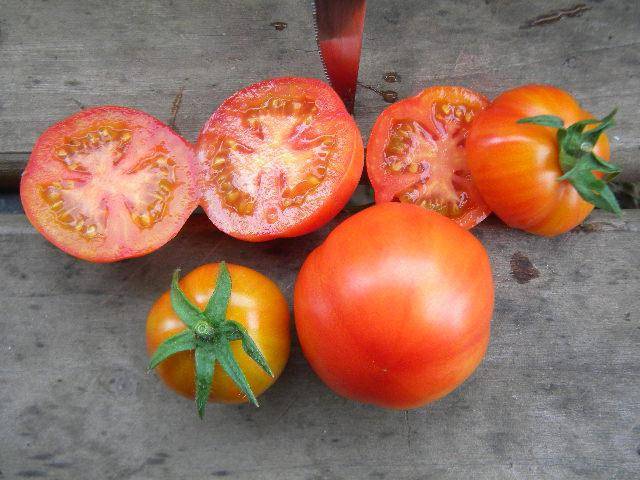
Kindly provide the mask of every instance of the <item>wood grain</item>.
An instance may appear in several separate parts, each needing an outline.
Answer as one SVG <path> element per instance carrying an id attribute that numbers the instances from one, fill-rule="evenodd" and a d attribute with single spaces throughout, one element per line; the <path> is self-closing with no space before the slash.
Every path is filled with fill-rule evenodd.
<path id="1" fill-rule="evenodd" d="M 0 11 L 0 188 L 16 188 L 20 172 L 38 135 L 48 126 L 85 106 L 115 104 L 140 108 L 175 126 L 191 142 L 208 116 L 229 94 L 255 81 L 277 76 L 296 75 L 322 78 L 323 74 L 315 43 L 311 3 L 296 0 L 278 1 L 139 1 L 122 2 L 55 0 L 2 0 Z M 618 126 L 611 134 L 615 161 L 625 169 L 621 179 L 640 180 L 640 119 L 637 114 L 640 96 L 640 2 L 612 0 L 588 1 L 578 15 L 527 27 L 536 18 L 552 18 L 559 9 L 574 11 L 572 3 L 553 5 L 544 0 L 471 0 L 467 2 L 438 0 L 426 3 L 419 0 L 395 1 L 369 0 L 359 81 L 376 90 L 397 92 L 400 98 L 412 95 L 430 84 L 461 84 L 494 97 L 505 89 L 529 82 L 553 83 L 570 91 L 595 115 L 602 116 L 618 105 Z M 355 115 L 366 140 L 374 120 L 388 104 L 372 88 L 359 88 Z M 384 80 L 387 72 L 398 72 L 401 82 L 389 83 Z"/>
<path id="2" fill-rule="evenodd" d="M 445 399 L 415 411 L 389 411 L 351 402 L 333 395 L 312 373 L 295 339 L 291 359 L 282 377 L 261 399 L 261 407 L 209 405 L 205 422 L 198 421 L 194 404 L 167 391 L 154 374 L 147 374 L 144 340 L 145 315 L 156 297 L 168 287 L 172 270 L 179 265 L 186 271 L 205 262 L 223 259 L 255 268 L 276 280 L 290 303 L 296 273 L 307 253 L 318 245 L 340 218 L 318 232 L 300 238 L 259 244 L 242 243 L 215 231 L 204 216 L 196 214 L 176 239 L 152 255 L 111 265 L 94 265 L 68 257 L 38 235 L 22 215 L 0 215 L 0 332 L 0 469 L 4 478 L 107 479 L 181 479 L 210 478 L 259 479 L 540 479 L 634 479 L 640 470 L 640 254 L 640 211 L 626 211 L 623 220 L 596 211 L 583 226 L 561 237 L 546 239 L 510 230 L 491 218 L 474 231 L 488 249 L 497 287 L 490 348 L 484 361 L 472 378 Z"/>

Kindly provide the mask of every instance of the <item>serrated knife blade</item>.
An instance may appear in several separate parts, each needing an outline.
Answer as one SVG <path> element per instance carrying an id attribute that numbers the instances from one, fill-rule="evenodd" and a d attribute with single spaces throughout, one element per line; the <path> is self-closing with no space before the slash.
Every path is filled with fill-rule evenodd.
<path id="1" fill-rule="evenodd" d="M 366 4 L 366 0 L 314 0 L 317 41 L 325 72 L 332 86 L 342 99 L 348 111 L 353 113 L 361 52 Z"/>

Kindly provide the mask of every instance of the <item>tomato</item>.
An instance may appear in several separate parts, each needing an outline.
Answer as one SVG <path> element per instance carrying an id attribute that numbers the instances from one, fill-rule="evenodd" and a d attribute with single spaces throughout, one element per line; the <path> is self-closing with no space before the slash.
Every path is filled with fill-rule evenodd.
<path id="1" fill-rule="evenodd" d="M 231 342 L 230 347 L 237 364 L 243 372 L 255 396 L 259 395 L 272 385 L 284 369 L 290 350 L 290 320 L 287 302 L 275 283 L 263 275 L 251 269 L 237 265 L 227 264 L 231 279 L 231 292 L 226 311 L 226 317 L 242 325 L 262 353 L 274 376 L 267 375 L 243 349 L 240 341 Z M 165 340 L 187 329 L 187 326 L 173 309 L 169 290 L 155 302 L 148 315 L 146 327 L 147 349 L 150 357 Z M 193 351 L 182 351 L 167 358 L 156 367 L 156 371 L 162 380 L 173 390 L 184 396 L 193 398 L 195 393 L 195 368 Z M 186 297 L 200 310 L 204 310 L 213 292 L 220 269 L 220 264 L 207 264 L 197 268 L 182 278 L 179 284 Z M 210 401 L 229 403 L 246 402 L 247 398 L 224 370 L 218 364 L 214 370 L 213 382 L 209 397 Z"/>
<path id="2" fill-rule="evenodd" d="M 143 255 L 157 249 L 174 237 L 196 206 L 198 198 L 194 154 L 190 145 L 167 126 L 145 113 L 124 107 L 105 106 L 84 110 L 48 128 L 37 140 L 21 180 L 20 194 L 26 215 L 37 230 L 59 248 L 71 255 L 94 262 L 107 262 Z"/>
<path id="3" fill-rule="evenodd" d="M 202 204 L 208 216 L 219 229 L 237 238 L 252 241 L 262 241 L 275 238 L 302 235 L 318 228 L 335 216 L 345 205 L 359 182 L 363 166 L 363 148 L 360 134 L 354 121 L 335 92 L 320 80 L 301 78 L 278 78 L 254 84 L 234 94 L 217 109 L 202 129 L 197 144 L 197 155 L 203 171 L 203 193 Z"/>
<path id="4" fill-rule="evenodd" d="M 295 323 L 303 352 L 314 370 L 327 385 L 339 394 L 352 399 L 385 407 L 402 409 L 418 407 L 449 393 L 464 381 L 477 367 L 484 355 L 489 340 L 493 301 L 493 282 L 487 253 L 479 241 L 471 234 L 443 216 L 417 206 L 388 202 L 371 207 L 343 221 L 306 260 L 295 283 L 294 298 Z"/>
<path id="5" fill-rule="evenodd" d="M 559 163 L 557 129 L 539 125 L 516 123 L 520 119 L 541 115 L 553 115 L 561 118 L 568 125 L 592 117 L 567 92 L 548 85 L 526 85 L 503 93 L 475 120 L 467 142 L 468 160 L 474 181 L 488 205 L 509 226 L 540 235 L 553 236 L 567 231 L 580 224 L 593 209 L 593 205 L 585 201 L 569 181 L 559 179 L 564 174 Z M 610 159 L 609 144 L 605 135 L 601 135 L 592 152 L 606 160 Z"/>
<path id="6" fill-rule="evenodd" d="M 489 103 L 485 97 L 473 91 L 461 87 L 439 86 L 425 89 L 418 95 L 397 102 L 385 109 L 377 119 L 372 129 L 367 147 L 367 172 L 375 193 L 376 203 L 394 201 L 419 205 L 426 209 L 434 210 L 452 219 L 465 228 L 471 228 L 483 220 L 490 212 L 473 183 L 466 162 L 465 142 L 470 125 L 476 116 Z"/>

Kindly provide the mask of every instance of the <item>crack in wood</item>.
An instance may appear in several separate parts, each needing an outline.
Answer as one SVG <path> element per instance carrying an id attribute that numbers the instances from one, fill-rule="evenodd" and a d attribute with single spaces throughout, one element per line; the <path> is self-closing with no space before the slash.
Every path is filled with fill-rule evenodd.
<path id="1" fill-rule="evenodd" d="M 521 27 L 522 29 L 543 26 L 554 23 L 564 18 L 581 16 L 585 12 L 591 10 L 592 7 L 582 4 L 577 4 L 568 8 L 555 10 L 539 16 L 524 23 Z"/>
<path id="2" fill-rule="evenodd" d="M 405 423 L 406 433 L 407 448 L 410 453 L 411 451 L 411 430 L 409 418 L 409 413 L 406 409 L 404 412 L 404 419 Z"/>
<path id="3" fill-rule="evenodd" d="M 176 124 L 177 115 L 181 106 L 184 89 L 184 85 L 179 88 L 179 89 L 173 101 L 171 109 L 170 120 L 168 124 L 171 127 L 175 130 L 178 131 Z"/>
<path id="4" fill-rule="evenodd" d="M 83 103 L 76 99 L 72 97 L 71 100 L 82 110 L 84 110 L 86 107 Z"/>

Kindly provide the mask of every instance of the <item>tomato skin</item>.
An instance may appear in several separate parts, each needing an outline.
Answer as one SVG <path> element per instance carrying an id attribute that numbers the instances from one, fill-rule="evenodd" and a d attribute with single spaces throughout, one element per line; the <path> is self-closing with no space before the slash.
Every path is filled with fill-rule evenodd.
<path id="1" fill-rule="evenodd" d="M 305 356 L 314 370 L 329 387 L 342 396 L 384 407 L 401 409 L 418 407 L 445 395 L 462 383 L 475 369 L 483 357 L 489 340 L 493 300 L 493 283 L 487 252 L 475 237 L 445 217 L 417 206 L 392 202 L 375 205 L 345 220 L 327 238 L 305 261 L 295 284 L 294 299 L 294 316 L 299 339 Z"/>
<path id="2" fill-rule="evenodd" d="M 375 193 L 375 203 L 398 201 L 399 193 L 424 182 L 425 186 L 433 185 L 436 190 L 435 198 L 443 197 L 450 188 L 460 189 L 455 194 L 463 192 L 467 200 L 459 214 L 453 215 L 440 211 L 468 230 L 486 218 L 490 210 L 469 178 L 465 179 L 463 183 L 451 183 L 449 177 L 453 171 L 461 172 L 470 177 L 466 163 L 465 147 L 467 132 L 473 120 L 489 103 L 487 98 L 476 92 L 463 87 L 449 86 L 433 86 L 425 89 L 416 95 L 396 102 L 385 109 L 377 118 L 370 135 L 367 147 L 366 163 L 368 176 Z M 407 121 L 418 122 L 422 127 L 428 136 L 428 144 L 431 148 L 418 153 L 412 162 L 419 171 L 409 172 L 406 167 L 401 172 L 390 169 L 387 149 L 393 140 L 393 129 L 398 123 Z M 438 118 L 442 113 L 442 107 L 455 109 L 456 106 L 462 107 L 468 116 L 468 121 L 464 116 L 444 115 L 448 119 Z M 400 161 L 407 161 L 408 157 L 406 152 L 399 155 Z M 413 133 L 411 143 L 416 146 L 417 135 Z M 416 199 L 409 203 L 419 203 Z M 444 190 L 438 186 L 444 186 Z"/>
<path id="3" fill-rule="evenodd" d="M 83 110 L 51 126 L 40 135 L 35 144 L 21 179 L 20 194 L 25 214 L 35 228 L 48 240 L 66 253 L 85 260 L 98 263 L 111 262 L 147 254 L 155 250 L 175 237 L 197 205 L 199 194 L 197 183 L 197 169 L 193 147 L 169 127 L 150 115 L 131 108 L 116 106 L 101 106 Z M 87 205 L 91 203 L 93 192 L 110 189 L 115 191 L 108 196 L 109 214 L 105 234 L 89 239 L 70 228 L 61 227 L 54 213 L 43 198 L 42 188 L 44 184 L 62 180 L 86 180 L 86 173 L 65 169 L 60 158 L 55 158 L 55 152 L 67 141 L 82 132 L 86 134 L 100 128 L 115 126 L 130 131 L 131 141 L 124 146 L 120 164 L 134 170 L 157 148 L 174 161 L 175 188 L 166 201 L 166 212 L 160 221 L 148 228 L 135 228 L 123 203 L 110 201 L 121 194 L 140 195 L 142 187 L 127 188 L 128 184 L 114 182 L 115 176 L 106 175 L 100 186 L 81 195 L 79 203 Z"/>
<path id="4" fill-rule="evenodd" d="M 201 188 L 202 194 L 201 205 L 216 227 L 235 238 L 253 242 L 265 241 L 277 238 L 299 236 L 318 229 L 334 217 L 345 206 L 360 180 L 364 163 L 364 149 L 361 135 L 355 122 L 336 93 L 325 82 L 310 78 L 284 77 L 258 82 L 242 89 L 231 96 L 213 113 L 200 132 L 196 146 L 198 160 L 201 166 Z M 251 144 L 251 135 L 242 123 L 248 106 L 276 97 L 291 99 L 306 97 L 314 100 L 318 112 L 316 120 L 322 133 L 335 135 L 337 154 L 322 183 L 308 195 L 301 206 L 279 210 L 278 220 L 269 225 L 264 219 L 264 204 L 276 205 L 274 198 L 257 198 L 255 212 L 251 215 L 241 215 L 226 206 L 219 192 L 215 189 L 209 175 L 212 160 L 208 156 L 222 136 L 232 133 L 238 143 Z M 264 177 L 258 177 L 249 181 L 237 173 L 233 174 L 241 179 L 238 183 L 253 184 L 265 184 Z M 273 197 L 277 187 L 264 188 L 265 195 Z M 269 159 L 268 164 L 276 164 L 280 161 L 277 157 Z M 279 140 L 276 144 L 286 144 L 290 140 Z M 286 166 L 279 171 L 287 171 Z"/>
<path id="5" fill-rule="evenodd" d="M 503 93 L 474 121 L 467 143 L 468 163 L 475 183 L 487 204 L 509 226 L 543 236 L 555 236 L 570 230 L 582 222 L 594 208 L 592 204 L 585 201 L 568 181 L 557 181 L 562 174 L 558 159 L 558 146 L 555 129 L 531 124 L 516 124 L 518 119 L 540 115 L 554 115 L 563 119 L 566 127 L 578 121 L 594 117 L 590 113 L 582 109 L 575 99 L 563 90 L 547 85 L 526 85 Z M 593 151 L 608 162 L 611 155 L 607 136 L 602 134 Z"/>

